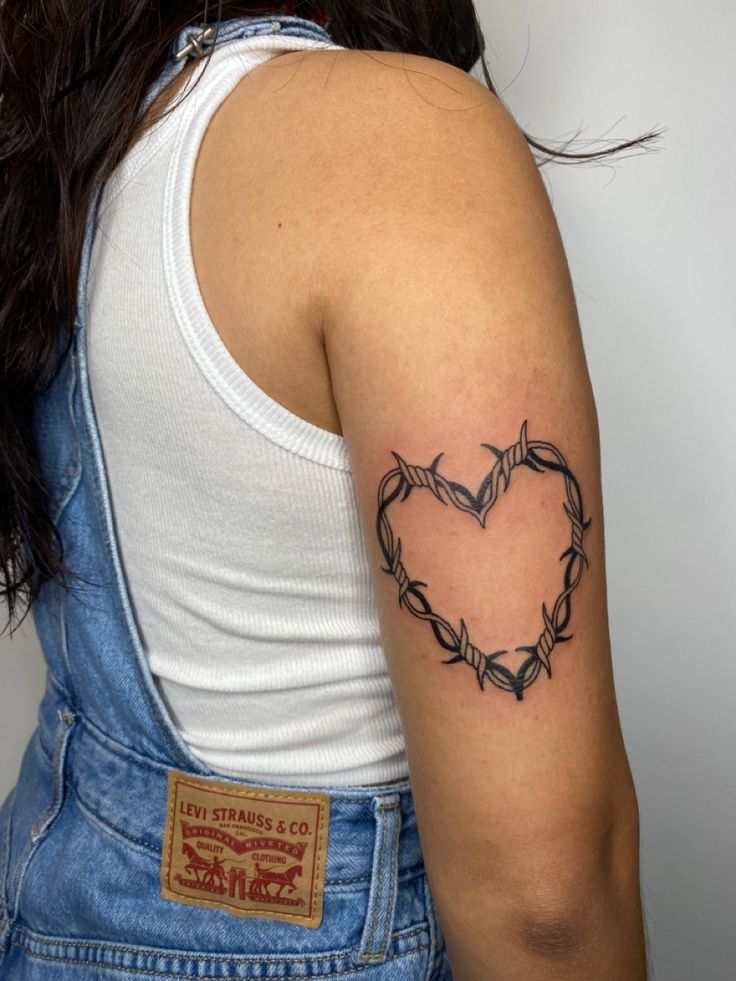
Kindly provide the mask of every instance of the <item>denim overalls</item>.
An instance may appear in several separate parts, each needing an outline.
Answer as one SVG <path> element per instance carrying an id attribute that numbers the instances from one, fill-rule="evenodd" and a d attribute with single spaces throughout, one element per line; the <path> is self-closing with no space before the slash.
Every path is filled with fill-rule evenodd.
<path id="1" fill-rule="evenodd" d="M 99 190 L 89 208 L 80 272 L 73 343 L 54 382 L 35 402 L 34 432 L 50 493 L 50 513 L 61 534 L 64 561 L 79 574 L 67 592 L 57 582 L 44 585 L 32 613 L 49 671 L 36 727 L 24 754 L 17 783 L 0 808 L 0 978 L 21 981 L 117 981 L 220 978 L 353 978 L 357 981 L 446 981 L 451 977 L 424 866 L 409 781 L 372 786 L 286 788 L 221 777 L 192 755 L 172 722 L 151 675 L 135 623 L 120 558 L 102 450 L 91 399 L 85 348 L 85 295 Z M 319 25 L 300 17 L 258 17 L 225 20 L 208 43 L 225 44 L 235 39 L 271 32 L 333 41 Z M 181 31 L 166 67 L 145 97 L 145 107 L 185 62 L 172 57 L 203 27 Z"/>

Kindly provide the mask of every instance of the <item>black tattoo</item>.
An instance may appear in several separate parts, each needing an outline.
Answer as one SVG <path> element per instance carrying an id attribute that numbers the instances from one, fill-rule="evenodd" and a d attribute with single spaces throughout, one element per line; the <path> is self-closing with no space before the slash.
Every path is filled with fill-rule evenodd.
<path id="1" fill-rule="evenodd" d="M 527 440 L 527 421 L 523 422 L 518 441 L 503 451 L 487 443 L 480 444 L 494 453 L 496 462 L 483 480 L 476 496 L 460 484 L 441 475 L 437 469 L 442 453 L 426 468 L 408 464 L 394 451 L 397 466 L 383 475 L 378 492 L 377 534 L 386 565 L 382 570 L 393 577 L 399 585 L 398 603 L 416 617 L 430 622 L 435 638 L 442 648 L 455 655 L 442 663 L 451 664 L 462 661 L 473 667 L 481 690 L 486 679 L 522 700 L 524 690 L 536 680 L 542 667 L 551 678 L 550 656 L 557 645 L 571 639 L 572 634 L 564 635 L 571 616 L 571 594 L 579 583 L 588 560 L 583 549 L 583 536 L 592 519 L 585 520 L 581 493 L 578 482 L 559 450 L 550 442 Z M 397 498 L 405 502 L 414 488 L 427 488 L 444 506 L 449 503 L 475 517 L 483 529 L 489 513 L 503 491 L 507 491 L 514 468 L 522 465 L 535 472 L 556 471 L 563 475 L 566 497 L 563 507 L 571 525 L 571 544 L 560 556 L 560 561 L 566 560 L 562 588 L 550 613 L 542 602 L 543 630 L 535 644 L 516 647 L 515 651 L 528 655 L 515 672 L 499 660 L 511 651 L 501 649 L 488 655 L 471 643 L 465 622 L 461 617 L 459 635 L 448 621 L 433 611 L 422 589 L 427 583 L 410 579 L 401 560 L 401 538 L 396 541 L 386 511 Z"/>

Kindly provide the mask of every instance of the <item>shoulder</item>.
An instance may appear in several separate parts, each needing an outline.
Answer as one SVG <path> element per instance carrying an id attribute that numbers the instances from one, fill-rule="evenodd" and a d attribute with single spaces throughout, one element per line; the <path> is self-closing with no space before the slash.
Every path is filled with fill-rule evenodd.
<path id="1" fill-rule="evenodd" d="M 311 224 L 316 246 L 325 263 L 349 261 L 353 270 L 366 259 L 359 251 L 372 255 L 395 239 L 401 250 L 404 236 L 431 237 L 461 234 L 482 249 L 499 241 L 494 232 L 500 225 L 553 225 L 546 190 L 524 134 L 504 103 L 479 80 L 448 63 L 421 55 L 371 50 L 328 49 L 292 52 L 273 59 L 254 72 L 256 103 L 262 98 L 271 119 L 281 119 L 289 132 L 290 173 L 298 188 L 299 204 L 320 220 Z"/>
<path id="2" fill-rule="evenodd" d="M 501 100 L 476 78 L 449 63 L 425 56 L 400 52 L 360 49 L 317 49 L 289 52 L 270 60 L 253 73 L 266 96 L 271 97 L 278 92 L 280 99 L 307 115 L 311 123 L 328 128 L 330 138 L 322 143 L 323 153 L 339 153 L 342 148 L 355 149 L 355 141 L 380 137 L 379 145 L 371 144 L 370 163 L 376 162 L 375 153 L 385 148 L 393 151 L 411 147 L 417 141 L 431 149 L 460 152 L 466 144 L 491 140 L 494 148 L 514 151 L 532 161 L 528 146 L 516 122 Z"/>
<path id="3" fill-rule="evenodd" d="M 355 303 L 375 294 L 375 283 L 402 280 L 402 287 L 421 292 L 448 272 L 469 271 L 473 257 L 485 256 L 488 270 L 500 269 L 501 251 L 523 258 L 531 247 L 560 249 L 548 197 L 526 139 L 505 104 L 474 77 L 448 63 L 421 55 L 362 49 L 307 49 L 276 55 L 249 72 L 228 97 L 208 129 L 211 165 L 206 185 L 219 187 L 225 226 L 233 214 L 240 228 L 253 217 L 265 251 L 270 247 L 263 221 L 264 208 L 289 220 L 280 225 L 272 248 L 301 272 L 310 296 L 313 327 L 321 337 L 334 321 L 350 320 Z"/>
<path id="4" fill-rule="evenodd" d="M 304 73 L 294 95 L 309 123 L 300 152 L 310 157 L 298 190 L 317 219 L 312 226 L 315 250 L 320 257 L 324 327 L 351 319 L 355 304 L 375 293 L 375 283 L 401 282 L 401 289 L 424 295 L 428 286 L 463 272 L 473 278 L 472 265 L 483 257 L 486 268 L 474 272 L 486 279 L 495 273 L 527 282 L 530 270 L 541 266 L 559 283 L 568 277 L 557 221 L 539 167 L 521 128 L 503 101 L 476 78 L 445 62 L 424 56 L 382 51 L 315 51 L 297 70 Z"/>

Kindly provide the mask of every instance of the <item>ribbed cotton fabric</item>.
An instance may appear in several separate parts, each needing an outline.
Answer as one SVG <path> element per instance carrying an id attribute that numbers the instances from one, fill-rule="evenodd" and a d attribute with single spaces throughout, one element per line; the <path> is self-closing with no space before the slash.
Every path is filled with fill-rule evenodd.
<path id="1" fill-rule="evenodd" d="M 222 44 L 183 101 L 134 145 L 104 187 L 90 267 L 87 338 L 90 381 L 128 589 L 150 669 L 173 720 L 193 752 L 219 773 L 284 784 L 367 784 L 405 777 L 407 770 L 404 741 L 382 645 L 367 557 L 360 527 L 349 459 L 343 438 L 299 418 L 258 388 L 231 356 L 209 318 L 196 279 L 189 237 L 189 201 L 195 161 L 205 129 L 216 108 L 248 70 L 281 51 L 325 43 L 281 35 L 263 35 Z"/>

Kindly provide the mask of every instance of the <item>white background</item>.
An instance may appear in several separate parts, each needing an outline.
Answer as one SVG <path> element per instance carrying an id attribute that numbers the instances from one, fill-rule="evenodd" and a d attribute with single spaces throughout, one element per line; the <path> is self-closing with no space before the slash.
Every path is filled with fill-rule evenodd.
<path id="1" fill-rule="evenodd" d="M 679 0 L 621 0 L 614 5 L 597 0 L 517 0 L 503 11 L 481 0 L 479 6 L 489 46 L 487 57 L 498 87 L 520 125 L 541 141 L 570 136 L 581 125 L 588 140 L 605 134 L 621 141 L 659 125 L 668 127 L 661 152 L 599 166 L 543 168 L 567 250 L 600 418 L 610 616 L 619 709 L 641 809 L 643 891 L 654 980 L 661 981 L 727 981 L 736 975 L 736 567 L 736 340 L 735 182 L 732 173 L 736 156 L 736 9 L 729 0 L 689 4 Z M 0 801 L 12 786 L 42 691 L 42 662 L 30 617 L 12 641 L 0 639 Z"/>

